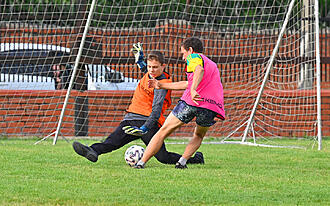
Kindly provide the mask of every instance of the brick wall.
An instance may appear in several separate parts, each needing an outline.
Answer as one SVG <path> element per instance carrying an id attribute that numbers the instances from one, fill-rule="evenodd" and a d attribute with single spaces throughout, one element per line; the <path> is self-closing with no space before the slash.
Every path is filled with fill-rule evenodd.
<path id="1" fill-rule="evenodd" d="M 45 136 L 55 131 L 58 122 L 65 97 L 65 90 L 59 91 L 18 91 L 0 90 L 0 134 L 11 136 Z M 133 91 L 94 91 L 82 92 L 72 91 L 70 96 L 62 126 L 61 133 L 65 136 L 74 136 L 75 116 L 75 97 L 84 97 L 88 99 L 88 106 L 89 114 L 88 123 L 89 127 L 88 136 L 106 136 L 118 126 L 130 101 Z M 225 100 L 228 119 L 226 121 L 217 123 L 212 129 L 211 136 L 223 136 L 232 131 L 224 131 L 225 126 L 237 126 L 237 122 L 247 118 L 254 102 L 257 91 L 235 91 L 227 90 L 225 93 Z M 330 90 L 322 90 L 322 118 L 323 136 L 330 136 Z M 290 125 L 281 125 L 280 121 L 274 121 L 273 124 L 279 127 L 287 127 L 286 133 L 282 131 L 277 135 L 290 136 L 302 136 L 307 134 L 290 132 Z M 190 136 L 192 131 L 193 124 L 188 124 L 172 135 L 177 136 Z M 273 114 L 264 110 L 257 114 L 259 120 L 270 118 L 271 120 Z M 173 92 L 173 100 L 172 109 L 181 95 L 181 92 Z M 288 96 L 288 92 L 272 92 L 276 95 L 284 98 Z M 285 101 L 279 102 L 275 99 L 266 101 L 274 101 L 274 103 L 281 103 L 279 107 L 285 108 L 287 106 Z M 293 125 L 296 127 L 305 127 L 304 122 Z M 297 105 L 302 110 L 306 110 L 305 105 Z M 292 115 L 294 110 L 283 110 L 281 111 L 286 111 Z M 311 116 L 305 116 L 306 121 L 310 120 Z M 237 132 L 242 132 L 243 127 Z M 267 136 L 267 133 L 259 133 Z M 264 125 L 265 128 L 270 126 Z M 244 107 L 243 103 L 247 103 Z M 268 107 L 264 105 L 265 109 Z"/>
<path id="2" fill-rule="evenodd" d="M 132 44 L 139 41 L 143 43 L 145 51 L 158 50 L 162 51 L 169 60 L 169 73 L 173 75 L 173 80 L 178 81 L 186 76 L 181 74 L 184 66 L 180 65 L 181 56 L 180 51 L 180 45 L 186 36 L 192 35 L 192 31 L 182 25 L 180 26 L 173 24 L 166 24 L 158 27 L 139 30 L 121 29 L 123 30 L 90 30 L 88 34 L 88 43 L 90 47 L 86 46 L 89 50 L 84 51 L 81 60 L 87 64 L 103 64 L 110 65 L 111 68 L 122 72 L 128 77 L 139 78 L 139 71 L 132 72 L 135 67 L 131 50 Z M 251 75 L 257 75 L 260 66 L 264 67 L 264 61 L 269 58 L 277 40 L 277 35 L 271 33 L 262 35 L 257 34 L 226 36 L 222 36 L 216 33 L 208 32 L 198 32 L 194 35 L 204 37 L 205 50 L 204 54 L 217 62 L 221 72 L 221 77 L 230 81 L 250 81 L 253 77 L 241 79 L 247 72 Z M 27 43 L 50 44 L 57 45 L 69 48 L 73 48 L 75 43 L 82 37 L 82 33 L 74 33 L 79 30 L 70 29 L 40 28 L 27 28 L 5 29 L 0 30 L 0 43 Z M 299 47 L 300 37 L 296 36 L 288 37 L 284 35 L 286 46 L 280 46 L 279 51 L 284 58 L 280 62 L 285 64 L 278 64 L 278 67 L 286 68 L 288 64 L 291 67 L 286 70 L 287 74 L 283 76 L 283 82 L 291 82 L 285 77 L 298 78 L 298 73 L 295 64 L 299 63 L 298 59 L 301 56 Z M 321 80 L 322 88 L 330 88 L 330 73 L 327 69 L 329 66 L 330 56 L 328 48 L 330 43 L 330 34 L 320 34 L 321 68 Z M 56 63 L 66 64 L 67 63 L 74 63 L 75 58 L 71 58 L 70 62 L 66 57 Z M 6 57 L 5 61 L 11 62 L 12 59 Z M 287 57 L 287 61 L 283 60 Z"/>

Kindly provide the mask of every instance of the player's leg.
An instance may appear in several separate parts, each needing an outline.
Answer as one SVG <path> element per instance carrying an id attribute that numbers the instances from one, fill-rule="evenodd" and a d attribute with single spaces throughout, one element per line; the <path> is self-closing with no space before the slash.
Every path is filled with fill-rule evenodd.
<path id="1" fill-rule="evenodd" d="M 160 162 L 164 164 L 174 164 L 180 159 L 181 155 L 177 153 L 167 151 L 165 144 L 163 142 L 163 144 L 160 149 L 155 155 L 155 158 Z M 156 125 L 156 126 L 150 129 L 147 134 L 143 135 L 141 138 L 145 145 L 148 145 L 152 138 L 158 131 L 160 129 L 158 125 Z M 196 154 L 195 156 L 190 158 L 187 162 L 189 164 L 203 164 L 204 162 L 203 154 L 200 152 L 196 152 Z"/>
<path id="2" fill-rule="evenodd" d="M 176 164 L 175 168 L 179 169 L 183 169 L 187 168 L 186 163 L 187 165 L 188 161 L 191 157 L 198 149 L 200 146 L 205 135 L 209 128 L 210 127 L 202 127 L 198 125 L 197 125 L 194 132 L 193 137 L 190 141 L 186 147 L 184 152 L 181 158 L 180 158 Z M 204 160 L 203 158 L 203 162 L 204 164 Z"/>
<path id="3" fill-rule="evenodd" d="M 194 131 L 193 137 L 186 147 L 184 153 L 176 165 L 176 168 L 181 169 L 187 168 L 186 164 L 188 159 L 197 151 L 201 144 L 205 135 L 208 130 L 210 126 L 214 125 L 215 123 L 214 119 L 217 114 L 214 112 L 210 110 L 203 108 L 192 107 L 192 111 L 193 109 L 196 115 L 196 123 L 197 125 Z"/>
<path id="4" fill-rule="evenodd" d="M 181 157 L 181 155 L 177 153 L 167 151 L 165 144 L 163 144 L 159 151 L 154 155 L 156 159 L 160 162 L 164 164 L 176 164 L 179 160 Z M 187 160 L 187 164 L 204 164 L 204 160 L 203 153 L 201 152 L 195 152 L 197 153 L 193 156 L 192 156 Z"/>
<path id="5" fill-rule="evenodd" d="M 165 120 L 164 124 L 155 135 L 151 140 L 148 145 L 144 154 L 141 160 L 142 163 L 145 163 L 153 156 L 159 151 L 163 144 L 165 139 L 174 131 L 185 123 L 181 121 L 171 113 L 170 113 L 166 120 Z"/>
<path id="6" fill-rule="evenodd" d="M 193 137 L 187 145 L 184 152 L 182 156 L 183 158 L 188 159 L 197 151 L 201 144 L 205 135 L 209 128 L 210 127 L 204 127 L 197 125 L 194 131 Z"/>
<path id="7" fill-rule="evenodd" d="M 122 121 L 115 131 L 108 136 L 104 141 L 100 143 L 96 143 L 92 145 L 91 146 L 92 149 L 97 152 L 98 155 L 111 152 L 111 151 L 116 150 L 127 144 L 132 141 L 140 138 L 140 137 L 132 135 L 126 134 L 122 128 L 126 126 L 135 126 L 139 127 L 143 125 L 144 124 L 144 120 L 125 120 L 127 121 Z"/>
<path id="8" fill-rule="evenodd" d="M 166 138 L 174 131 L 178 128 L 182 126 L 184 124 L 189 122 L 194 118 L 196 114 L 195 115 L 194 107 L 192 107 L 188 105 L 183 101 L 179 101 L 178 103 L 166 119 L 164 124 L 152 139 L 148 145 L 146 150 L 142 158 L 138 163 L 136 168 L 144 168 L 144 164 L 153 156 L 159 151 L 163 144 L 165 139 Z"/>
<path id="9" fill-rule="evenodd" d="M 73 147 L 76 153 L 84 157 L 93 162 L 95 162 L 98 160 L 98 156 L 101 154 L 107 153 L 117 149 L 130 142 L 134 140 L 139 138 L 139 137 L 131 135 L 125 134 L 123 130 L 122 131 L 122 127 L 130 125 L 139 126 L 141 125 L 145 122 L 141 120 L 137 120 L 135 121 L 125 121 L 121 122 L 114 132 L 109 135 L 104 142 L 100 143 L 96 143 L 90 146 L 84 145 L 79 142 L 75 141 L 73 144 Z"/>
<path id="10" fill-rule="evenodd" d="M 165 144 L 163 144 L 158 152 L 154 155 L 156 159 L 160 162 L 164 164 L 174 164 L 180 159 L 181 155 L 177 153 L 172 152 L 168 152 L 166 149 Z"/>
<path id="11" fill-rule="evenodd" d="M 169 152 L 166 149 L 165 144 L 163 144 L 160 149 L 155 155 L 155 158 L 160 162 L 164 164 L 174 164 L 178 161 L 181 156 L 180 154 Z M 141 139 L 145 144 L 147 146 L 151 140 L 154 135 L 159 131 L 160 127 L 157 125 L 156 125 L 148 131 L 148 133 L 142 136 Z"/>

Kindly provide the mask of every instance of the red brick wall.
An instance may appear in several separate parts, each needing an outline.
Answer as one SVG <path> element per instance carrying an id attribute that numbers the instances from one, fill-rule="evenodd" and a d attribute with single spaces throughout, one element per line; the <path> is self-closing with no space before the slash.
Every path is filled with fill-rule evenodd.
<path id="1" fill-rule="evenodd" d="M 56 130 L 59 118 L 65 97 L 65 91 L 18 91 L 0 90 L 0 134 L 11 136 L 45 136 Z M 130 101 L 133 91 L 94 91 L 82 92 L 72 91 L 63 122 L 61 132 L 64 136 L 74 136 L 74 98 L 78 96 L 89 98 L 89 116 L 88 120 L 89 130 L 89 136 L 107 136 L 120 122 Z M 227 114 L 229 118 L 225 121 L 215 125 L 212 131 L 212 136 L 224 136 L 223 126 L 235 125 L 241 120 L 248 117 L 248 112 L 244 115 L 243 110 L 250 110 L 255 98 L 245 98 L 249 96 L 256 97 L 257 91 L 235 91 L 227 90 L 225 93 L 225 102 L 230 103 L 234 103 L 227 107 Z M 323 136 L 330 136 L 330 90 L 322 90 L 322 120 Z M 193 124 L 188 124 L 173 135 L 177 136 L 190 136 L 192 130 Z M 305 134 L 285 132 L 281 132 L 283 136 L 302 136 Z M 182 93 L 180 92 L 174 92 L 173 107 Z M 279 122 L 273 123 L 280 127 L 287 127 L 289 126 L 279 125 Z M 289 92 L 282 92 L 284 98 Z M 282 102 L 281 106 L 289 106 Z M 243 107 L 243 101 L 248 104 Z M 278 91 L 275 95 L 282 95 Z M 293 111 L 287 110 L 288 111 L 291 115 Z M 306 120 L 311 117 L 305 116 Z M 303 105 L 300 108 L 304 111 Z M 242 132 L 243 127 L 238 131 Z M 241 98 L 238 102 L 237 98 Z M 268 113 L 264 111 L 261 113 Z"/>

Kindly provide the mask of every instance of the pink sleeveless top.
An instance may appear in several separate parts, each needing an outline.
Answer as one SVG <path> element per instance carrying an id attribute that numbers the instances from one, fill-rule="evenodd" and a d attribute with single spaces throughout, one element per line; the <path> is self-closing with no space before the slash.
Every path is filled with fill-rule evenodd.
<path id="1" fill-rule="evenodd" d="M 216 63 L 211 60 L 202 54 L 193 53 L 187 57 L 187 64 L 186 71 L 188 82 L 188 86 L 181 98 L 184 101 L 189 105 L 197 107 L 205 108 L 213 111 L 217 113 L 217 117 L 221 119 L 225 119 L 224 100 L 223 91 L 223 87 L 221 82 L 219 70 L 218 69 Z M 192 100 L 190 91 L 192 85 L 194 72 L 197 65 L 203 66 L 204 70 L 204 74 L 202 80 L 198 86 L 196 90 L 203 100 L 204 101 L 198 101 L 199 105 L 195 104 Z"/>

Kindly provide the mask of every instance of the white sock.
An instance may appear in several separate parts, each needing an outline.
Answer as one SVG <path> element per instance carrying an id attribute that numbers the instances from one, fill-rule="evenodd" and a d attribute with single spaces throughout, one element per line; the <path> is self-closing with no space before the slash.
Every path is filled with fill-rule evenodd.
<path id="1" fill-rule="evenodd" d="M 182 165 L 186 165 L 187 160 L 185 158 L 181 157 L 178 162 Z"/>
<path id="2" fill-rule="evenodd" d="M 141 159 L 136 165 L 140 165 L 144 167 L 145 165 L 145 161 L 144 163 Z"/>

